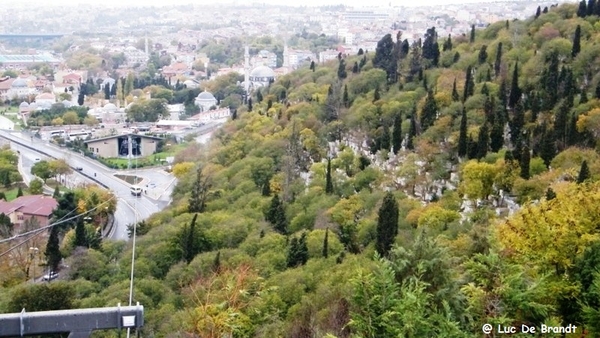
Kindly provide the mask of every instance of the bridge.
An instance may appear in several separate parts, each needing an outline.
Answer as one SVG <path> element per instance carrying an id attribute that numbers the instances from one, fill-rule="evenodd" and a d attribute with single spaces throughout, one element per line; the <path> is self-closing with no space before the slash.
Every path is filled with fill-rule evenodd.
<path id="1" fill-rule="evenodd" d="M 0 39 L 14 39 L 12 40 L 21 39 L 54 39 L 62 37 L 68 34 L 60 33 L 45 34 L 39 33 L 15 34 L 9 33 L 8 33 L 0 33 Z"/>

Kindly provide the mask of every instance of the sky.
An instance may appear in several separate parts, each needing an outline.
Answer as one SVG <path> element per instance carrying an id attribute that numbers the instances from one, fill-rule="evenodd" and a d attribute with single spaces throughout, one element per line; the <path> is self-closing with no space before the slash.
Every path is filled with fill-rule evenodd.
<path id="1" fill-rule="evenodd" d="M 484 3 L 492 1 L 472 0 L 398 0 L 394 1 L 390 0 L 370 0 L 366 1 L 362 0 L 302 0 L 296 3 L 297 6 L 315 6 L 345 4 L 350 7 L 357 7 L 364 6 L 366 2 L 370 6 L 386 6 L 391 3 L 394 6 L 428 6 L 461 3 Z M 243 4 L 255 3 L 276 4 L 285 4 L 289 2 L 278 0 L 263 0 L 259 1 L 255 0 L 224 0 L 220 1 L 208 0 L 102 0 L 94 3 L 120 7 L 127 6 L 169 6 L 181 4 L 188 4 L 192 3 L 197 4 L 232 3 Z M 40 0 L 18 1 L 21 3 L 25 2 L 30 3 L 42 3 L 57 6 L 72 6 L 76 4 L 89 4 L 91 0 L 54 0 L 50 1 Z M 8 0 L 12 2 L 18 0 Z"/>

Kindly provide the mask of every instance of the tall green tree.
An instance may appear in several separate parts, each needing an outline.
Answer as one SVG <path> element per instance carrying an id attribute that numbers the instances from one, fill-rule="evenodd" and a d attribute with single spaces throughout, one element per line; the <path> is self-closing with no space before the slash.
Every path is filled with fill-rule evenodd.
<path id="1" fill-rule="evenodd" d="M 467 154 L 468 149 L 467 128 L 468 124 L 466 110 L 463 106 L 461 117 L 459 133 L 458 148 L 458 156 L 461 157 L 465 157 Z"/>
<path id="2" fill-rule="evenodd" d="M 393 129 L 392 134 L 392 145 L 393 153 L 396 154 L 400 151 L 402 144 L 402 132 L 401 128 L 402 122 L 402 117 L 399 113 L 394 119 Z"/>
<path id="3" fill-rule="evenodd" d="M 326 182 L 325 192 L 328 194 L 332 194 L 333 192 L 333 186 L 331 168 L 331 159 L 329 156 L 327 159 Z"/>
<path id="4" fill-rule="evenodd" d="M 518 63 L 515 63 L 515 66 L 513 72 L 513 76 L 511 82 L 511 86 L 509 98 L 508 103 L 509 108 L 514 108 L 518 101 L 521 100 L 522 95 L 522 91 L 520 87 L 519 88 L 518 77 L 519 76 L 518 69 Z"/>
<path id="5" fill-rule="evenodd" d="M 498 77 L 500 73 L 501 67 L 503 48 L 503 43 L 499 41 L 496 53 L 496 56 L 494 64 L 494 69 L 495 77 Z"/>
<path id="6" fill-rule="evenodd" d="M 521 135 L 523 131 L 525 121 L 524 112 L 525 114 L 523 105 L 522 100 L 518 100 L 515 105 L 514 109 L 514 113 L 512 118 L 509 124 L 510 128 L 510 132 L 511 140 L 514 144 Z"/>
<path id="7" fill-rule="evenodd" d="M 556 142 L 552 134 L 546 130 L 546 126 L 544 124 L 543 128 L 543 132 L 541 142 L 540 156 L 543 160 L 546 166 L 549 167 L 552 160 L 556 155 Z"/>
<path id="8" fill-rule="evenodd" d="M 56 198 L 60 197 L 60 192 L 59 187 L 60 186 L 56 185 L 53 193 L 53 198 L 58 199 Z"/>
<path id="9" fill-rule="evenodd" d="M 474 94 L 474 90 L 475 84 L 473 79 L 472 68 L 470 65 L 467 68 L 466 73 L 466 77 L 464 90 L 463 95 L 463 102 L 466 102 L 467 99 Z"/>
<path id="10" fill-rule="evenodd" d="M 329 232 L 327 227 L 326 230 L 323 242 L 322 255 L 324 258 L 328 258 L 328 234 Z"/>
<path id="11" fill-rule="evenodd" d="M 434 97 L 433 91 L 429 90 L 426 98 L 425 103 L 422 109 L 420 122 L 422 131 L 426 130 L 433 125 L 437 117 L 438 109 L 437 103 Z"/>
<path id="12" fill-rule="evenodd" d="M 394 49 L 395 45 L 393 40 L 390 34 L 386 34 L 377 44 L 375 55 L 372 61 L 375 68 L 379 68 L 384 70 L 387 75 L 388 83 L 397 83 L 397 57 L 394 53 Z"/>
<path id="13" fill-rule="evenodd" d="M 577 184 L 580 184 L 591 178 L 591 174 L 588 165 L 587 160 L 583 160 L 583 161 L 580 168 L 577 180 Z"/>
<path id="14" fill-rule="evenodd" d="M 87 247 L 88 246 L 84 222 L 83 217 L 79 217 L 75 228 L 75 246 Z"/>
<path id="15" fill-rule="evenodd" d="M 521 156 L 520 159 L 520 174 L 521 178 L 526 179 L 526 180 L 530 178 L 530 164 L 531 156 L 529 146 L 525 145 L 522 150 Z"/>
<path id="16" fill-rule="evenodd" d="M 581 0 L 578 7 L 577 14 L 578 17 L 582 18 L 586 17 L 587 13 L 587 9 L 586 2 L 585 0 Z"/>
<path id="17" fill-rule="evenodd" d="M 594 14 L 596 6 L 596 0 L 588 0 L 587 7 L 587 16 L 595 15 Z"/>
<path id="18" fill-rule="evenodd" d="M 344 87 L 342 103 L 343 103 L 344 107 L 348 108 L 350 105 L 349 96 L 348 91 L 347 84 L 345 84 Z"/>
<path id="19" fill-rule="evenodd" d="M 127 76 L 125 81 L 124 92 L 124 96 L 126 97 L 133 91 L 134 87 L 134 79 L 135 77 L 133 73 L 131 72 L 129 72 Z"/>
<path id="20" fill-rule="evenodd" d="M 290 245 L 288 249 L 287 260 L 287 267 L 291 268 L 306 264 L 309 257 L 306 239 L 306 232 L 303 232 L 299 239 L 294 236 L 290 241 Z"/>
<path id="21" fill-rule="evenodd" d="M 190 199 L 189 198 L 188 212 L 193 213 L 201 213 L 205 211 L 208 194 L 212 185 L 212 181 L 210 177 L 203 174 L 202 171 L 202 167 L 199 167 L 196 172 L 196 179 L 193 184 Z"/>
<path id="22" fill-rule="evenodd" d="M 574 35 L 573 42 L 572 51 L 571 53 L 572 57 L 576 57 L 579 53 L 581 49 L 581 29 L 580 25 L 577 25 Z"/>
<path id="23" fill-rule="evenodd" d="M 338 79 L 342 80 L 346 78 L 347 77 L 346 64 L 344 59 L 340 59 L 339 62 L 338 69 L 337 73 Z"/>
<path id="24" fill-rule="evenodd" d="M 450 33 L 442 46 L 442 51 L 451 51 L 453 47 L 451 36 L 451 34 Z"/>
<path id="25" fill-rule="evenodd" d="M 50 233 L 46 247 L 45 252 L 45 256 L 47 260 L 47 265 L 49 269 L 53 271 L 57 271 L 59 264 L 62 259 L 62 255 L 60 251 L 59 240 L 59 229 L 57 226 L 53 226 L 50 231 Z"/>
<path id="26" fill-rule="evenodd" d="M 210 243 L 202 231 L 197 227 L 196 223 L 198 214 L 195 213 L 189 225 L 185 225 L 178 235 L 178 240 L 181 253 L 181 257 L 188 265 L 194 258 L 198 254 L 205 251 L 209 251 L 211 248 Z"/>
<path id="27" fill-rule="evenodd" d="M 287 229 L 288 223 L 286 218 L 284 206 L 278 195 L 279 194 L 275 194 L 272 199 L 269 207 L 265 215 L 266 220 L 274 226 L 274 230 L 282 234 L 287 234 Z"/>
<path id="28" fill-rule="evenodd" d="M 395 238 L 398 232 L 398 228 L 399 208 L 395 197 L 391 192 L 387 192 L 383 200 L 383 202 L 378 212 L 378 221 L 376 230 L 377 234 L 376 241 L 376 250 L 380 256 L 385 257 L 387 256 L 395 240 Z"/>
<path id="29" fill-rule="evenodd" d="M 21 187 L 19 185 L 16 196 L 17 198 L 23 196 L 23 192 Z"/>
<path id="30" fill-rule="evenodd" d="M 479 129 L 478 142 L 477 148 L 478 150 L 477 158 L 480 159 L 484 158 L 487 154 L 489 147 L 489 130 L 488 123 L 484 123 Z"/>
<path id="31" fill-rule="evenodd" d="M 104 85 L 104 96 L 106 100 L 109 100 L 110 98 L 110 86 L 108 83 Z"/>
<path id="32" fill-rule="evenodd" d="M 480 48 L 480 50 L 478 56 L 478 62 L 480 65 L 486 63 L 487 61 L 488 56 L 487 49 L 487 45 L 482 45 Z"/>
<path id="33" fill-rule="evenodd" d="M 474 43 L 475 39 L 475 26 L 473 23 L 471 26 L 470 39 L 470 43 Z"/>
<path id="34" fill-rule="evenodd" d="M 417 133 L 417 128 L 416 119 L 415 114 L 416 116 L 416 109 L 417 108 L 413 107 L 413 111 L 411 115 L 410 121 L 409 130 L 407 138 L 407 146 L 406 144 L 407 149 L 413 150 L 414 148 L 414 137 L 416 137 Z"/>
<path id="35" fill-rule="evenodd" d="M 452 95 L 452 99 L 454 102 L 458 102 L 460 99 L 460 97 L 458 92 L 457 90 L 456 79 L 455 77 L 453 84 Z"/>

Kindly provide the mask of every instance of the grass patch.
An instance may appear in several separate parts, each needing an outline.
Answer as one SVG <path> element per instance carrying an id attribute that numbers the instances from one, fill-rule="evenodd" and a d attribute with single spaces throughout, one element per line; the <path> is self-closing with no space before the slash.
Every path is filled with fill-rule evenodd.
<path id="1" fill-rule="evenodd" d="M 115 177 L 116 177 L 127 182 L 128 183 L 133 185 L 137 184 L 143 180 L 142 178 L 137 176 L 131 175 L 115 175 Z"/>
<path id="2" fill-rule="evenodd" d="M 27 186 L 18 184 L 16 184 L 8 188 L 0 188 L 0 191 L 4 193 L 7 201 L 11 201 L 15 199 L 16 199 L 17 194 L 20 185 L 24 196 L 25 195 L 29 195 L 29 192 Z"/>

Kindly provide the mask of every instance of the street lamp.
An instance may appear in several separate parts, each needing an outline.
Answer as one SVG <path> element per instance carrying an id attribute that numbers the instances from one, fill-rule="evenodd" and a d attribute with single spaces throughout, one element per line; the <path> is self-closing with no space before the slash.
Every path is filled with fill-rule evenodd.
<path id="1" fill-rule="evenodd" d="M 32 262 L 33 267 L 32 276 L 32 280 L 35 284 L 35 263 L 35 258 L 37 257 L 39 250 L 37 247 L 31 247 L 29 248 L 30 254 L 30 258 Z"/>

